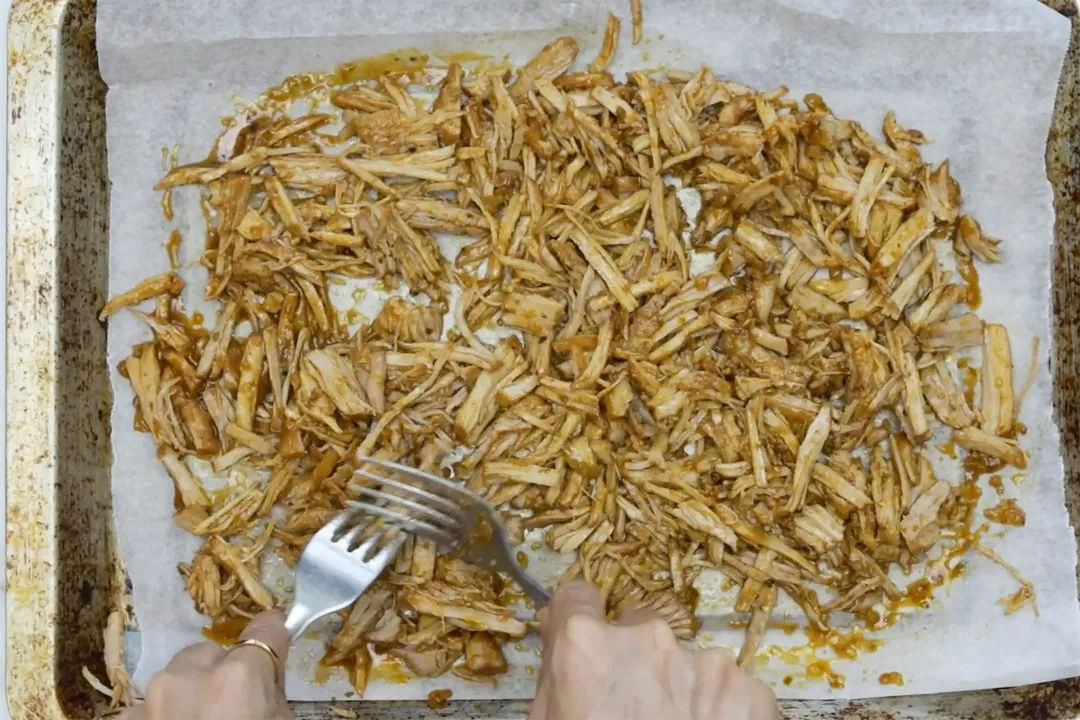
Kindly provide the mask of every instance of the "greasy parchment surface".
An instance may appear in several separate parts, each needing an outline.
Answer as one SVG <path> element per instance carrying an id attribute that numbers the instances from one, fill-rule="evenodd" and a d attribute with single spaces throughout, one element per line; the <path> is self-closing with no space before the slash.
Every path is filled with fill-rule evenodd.
<path id="1" fill-rule="evenodd" d="M 853 118 L 876 133 L 886 109 L 894 109 L 903 126 L 919 128 L 935 141 L 922 149 L 927 160 L 951 159 L 950 170 L 964 190 L 964 211 L 978 218 L 987 234 L 1004 239 L 1005 264 L 980 267 L 984 297 L 980 317 L 1007 325 L 1021 384 L 1032 337 L 1042 346 L 1037 378 L 1021 414 L 1030 461 L 1021 483 L 1005 485 L 1027 513 L 1027 526 L 983 538 L 1037 588 L 1039 616 L 1028 608 L 1006 618 L 996 601 L 1017 588 L 1005 570 L 972 553 L 964 577 L 937 592 L 930 610 L 911 614 L 880 634 L 883 647 L 852 662 L 835 661 L 832 668 L 848 678 L 842 690 L 803 680 L 802 668 L 775 657 L 757 669 L 785 697 L 852 697 L 975 689 L 1055 679 L 1080 674 L 1080 629 L 1075 578 L 1075 541 L 1063 504 L 1063 480 L 1049 373 L 1052 198 L 1043 159 L 1058 74 L 1068 39 L 1068 22 L 1033 0 L 970 0 L 939 5 L 935 0 L 736 0 L 645 2 L 645 42 L 630 46 L 629 4 L 597 1 L 464 0 L 377 2 L 254 0 L 99 0 L 98 40 L 102 73 L 108 84 L 108 144 L 111 191 L 110 295 L 169 267 L 164 244 L 173 226 L 187 238 L 180 258 L 187 263 L 197 258 L 205 227 L 193 188 L 176 194 L 177 221 L 167 224 L 152 186 L 163 175 L 162 148 L 179 144 L 181 163 L 202 158 L 221 129 L 219 119 L 292 73 L 331 69 L 340 63 L 411 46 L 431 55 L 469 50 L 521 62 L 559 34 L 575 35 L 587 62 L 595 53 L 608 9 L 623 17 L 623 31 L 614 71 L 653 66 L 691 70 L 705 62 L 719 75 L 763 89 L 785 84 L 796 99 L 808 92 L 820 93 L 838 117 Z M 114 368 L 150 331 L 123 312 L 109 323 L 109 363 L 113 370 L 114 511 L 121 551 L 132 580 L 142 648 L 135 678 L 140 687 L 180 648 L 199 639 L 205 619 L 196 614 L 175 567 L 190 558 L 200 541 L 173 524 L 172 483 L 156 459 L 151 437 L 133 431 L 133 391 Z M 421 698 L 432 688 L 450 687 L 456 698 L 530 697 L 539 660 L 532 643 L 508 654 L 514 668 L 496 687 L 467 683 L 451 676 L 402 684 L 372 679 L 367 698 Z M 350 687 L 341 675 L 319 685 L 311 682 L 326 628 L 321 636 L 304 638 L 290 657 L 287 691 L 291 699 L 344 698 Z M 703 590 L 701 644 L 739 646 L 743 631 L 728 628 L 732 603 L 716 582 Z M 201 298 L 201 268 L 190 269 L 184 309 L 213 315 Z M 800 645 L 806 638 L 774 630 L 764 644 Z M 877 678 L 883 672 L 902 672 L 905 687 L 881 686 Z M 937 477 L 955 482 L 963 478 L 955 464 L 936 467 Z"/>

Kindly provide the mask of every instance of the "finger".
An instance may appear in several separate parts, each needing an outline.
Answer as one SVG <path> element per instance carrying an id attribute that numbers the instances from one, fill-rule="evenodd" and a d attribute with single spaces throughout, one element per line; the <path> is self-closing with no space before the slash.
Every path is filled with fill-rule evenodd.
<path id="1" fill-rule="evenodd" d="M 186 648 L 175 655 L 165 669 L 172 673 L 207 670 L 217 664 L 226 652 L 218 645 L 212 642 L 203 642 Z"/>
<path id="2" fill-rule="evenodd" d="M 538 623 L 539 632 L 542 637 L 546 634 L 551 615 L 549 608 L 546 606 L 535 613 Z"/>
<path id="3" fill-rule="evenodd" d="M 553 633 L 557 633 L 573 615 L 585 615 L 603 622 L 605 619 L 603 599 L 596 587 L 584 581 L 576 581 L 567 584 L 556 592 L 549 606 L 549 620 L 541 625 L 542 637 L 546 646 Z"/>
<path id="4" fill-rule="evenodd" d="M 279 610 L 267 610 L 255 616 L 240 635 L 240 640 L 257 639 L 269 645 L 275 652 L 282 663 L 286 660 L 289 650 L 290 639 L 288 631 L 285 626 L 285 614 Z"/>
<path id="5" fill-rule="evenodd" d="M 729 717 L 734 718 L 749 717 L 759 720 L 757 715 L 744 715 L 749 709 L 749 703 L 739 700 L 740 691 L 737 687 L 741 674 L 730 655 L 718 648 L 715 648 L 692 653 L 695 668 L 692 695 L 693 717 Z"/>
<path id="6" fill-rule="evenodd" d="M 622 610 L 613 624 L 623 626 L 633 626 L 645 624 L 652 620 L 660 617 L 655 611 L 640 607 Z"/>
<path id="7" fill-rule="evenodd" d="M 269 610 L 256 615 L 239 636 L 240 641 L 252 639 L 261 641 L 273 650 L 279 662 L 274 663 L 273 658 L 261 648 L 249 646 L 238 647 L 230 652 L 230 656 L 240 656 L 246 660 L 250 659 L 268 668 L 272 668 L 279 684 L 283 684 L 285 662 L 289 651 L 289 634 L 284 624 L 285 616 L 280 610 Z M 256 654 L 263 657 L 257 659 Z"/>
<path id="8" fill-rule="evenodd" d="M 549 720 L 548 709 L 548 694 L 543 686 L 543 679 L 538 686 L 536 696 L 530 706 L 527 720 Z"/>
<path id="9" fill-rule="evenodd" d="M 765 720 L 780 720 L 779 708 L 774 691 L 766 684 L 754 679 L 751 691 L 750 713 L 752 718 L 761 718 Z"/>

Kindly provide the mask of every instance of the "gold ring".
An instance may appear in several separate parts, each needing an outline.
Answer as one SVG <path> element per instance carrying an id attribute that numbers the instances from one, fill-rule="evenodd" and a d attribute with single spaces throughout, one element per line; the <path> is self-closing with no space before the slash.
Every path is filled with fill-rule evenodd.
<path id="1" fill-rule="evenodd" d="M 229 648 L 228 653 L 246 646 L 259 648 L 267 653 L 271 659 L 275 667 L 280 667 L 280 661 L 278 655 L 273 648 L 263 641 L 252 638 L 241 640 Z"/>

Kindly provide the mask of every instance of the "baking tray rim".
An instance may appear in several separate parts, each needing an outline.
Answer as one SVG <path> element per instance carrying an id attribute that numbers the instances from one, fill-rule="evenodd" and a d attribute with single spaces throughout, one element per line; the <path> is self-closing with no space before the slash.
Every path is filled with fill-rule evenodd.
<path id="1" fill-rule="evenodd" d="M 14 0 L 9 16 L 8 216 L 8 230 L 7 449 L 7 695 L 12 717 L 70 718 L 57 692 L 59 656 L 55 621 L 59 599 L 57 570 L 57 377 L 60 334 L 55 323 L 60 307 L 58 239 L 60 231 L 61 189 L 59 152 L 63 54 L 61 31 L 71 6 L 82 3 L 92 10 L 93 0 Z M 1032 700 L 1031 711 L 1065 711 L 1054 718 L 1080 720 L 1080 686 L 1074 680 L 1007 690 L 860 701 L 788 701 L 783 704 L 788 713 L 795 709 L 807 717 L 876 718 L 906 711 L 927 711 L 925 717 L 941 717 L 934 708 L 956 707 L 955 720 L 979 716 L 980 709 L 1010 712 L 1009 717 L 1051 717 L 1023 710 Z M 452 703 L 453 714 L 477 717 L 522 717 L 528 711 L 525 701 Z M 419 717 L 430 713 L 422 703 L 388 702 L 365 708 L 367 716 L 387 718 Z M 324 703 L 297 703 L 297 717 L 323 717 Z M 1052 706 L 1042 697 L 1060 687 L 1072 699 Z M 1066 14 L 1076 15 L 1072 0 L 1062 0 Z M 979 699 L 999 698 L 983 706 Z"/>

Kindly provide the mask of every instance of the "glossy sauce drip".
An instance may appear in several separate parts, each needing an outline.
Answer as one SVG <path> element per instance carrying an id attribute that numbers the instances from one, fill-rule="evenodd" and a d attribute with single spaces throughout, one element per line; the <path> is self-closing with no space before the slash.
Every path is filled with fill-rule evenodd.
<path id="1" fill-rule="evenodd" d="M 379 680 L 396 684 L 403 684 L 409 682 L 413 676 L 402 665 L 401 661 L 394 657 L 385 657 L 376 665 L 374 665 L 369 675 L 369 681 L 374 680 Z"/>
<path id="2" fill-rule="evenodd" d="M 885 685 L 904 686 L 904 680 L 902 674 L 898 672 L 887 672 L 881 674 L 878 679 L 880 685 Z"/>
<path id="3" fill-rule="evenodd" d="M 982 476 L 1001 471 L 1006 465 L 1004 461 L 976 452 L 970 451 L 964 459 L 962 465 L 969 481 L 972 481 Z"/>
<path id="4" fill-rule="evenodd" d="M 817 660 L 809 664 L 806 669 L 807 677 L 811 679 L 825 679 L 832 689 L 841 689 L 845 687 L 846 680 L 845 676 L 833 670 L 829 661 L 825 660 Z"/>
<path id="5" fill-rule="evenodd" d="M 207 639 L 222 645 L 232 645 L 236 643 L 240 635 L 250 622 L 249 618 L 243 617 L 231 617 L 216 621 L 210 626 L 202 629 L 202 635 Z"/>
<path id="6" fill-rule="evenodd" d="M 908 585 L 905 595 L 905 601 L 911 606 L 916 606 L 928 608 L 933 597 L 934 584 L 927 578 L 923 578 Z"/>
<path id="7" fill-rule="evenodd" d="M 327 662 L 325 656 L 317 664 L 313 674 L 313 680 L 316 685 L 324 685 L 331 679 L 334 669 L 339 668 L 346 670 L 347 672 L 352 670 L 353 664 L 351 655 L 337 662 Z"/>
<path id="8" fill-rule="evenodd" d="M 957 496 L 959 503 L 963 506 L 965 511 L 964 518 L 965 525 L 969 528 L 974 516 L 976 507 L 982 495 L 982 491 L 977 482 L 978 474 L 969 474 L 967 479 L 958 486 L 957 491 Z M 973 454 L 969 454 L 965 460 L 965 466 L 967 461 L 972 459 Z"/>
<path id="9" fill-rule="evenodd" d="M 433 710 L 440 710 L 447 706 L 452 695 L 452 691 L 448 689 L 437 689 L 430 692 L 427 697 L 427 706 Z"/>
<path id="10" fill-rule="evenodd" d="M 971 310 L 976 310 L 981 306 L 982 298 L 978 272 L 971 260 L 961 260 L 958 265 L 957 269 L 958 273 L 965 282 L 967 287 L 965 302 Z"/>
<path id="11" fill-rule="evenodd" d="M 945 455 L 951 458 L 955 459 L 957 455 L 954 441 L 950 438 L 949 440 L 937 446 L 937 449 Z"/>
<path id="12" fill-rule="evenodd" d="M 877 651 L 883 645 L 884 641 L 865 638 L 861 630 L 856 629 L 848 633 L 842 633 L 832 629 L 824 633 L 813 625 L 807 625 L 806 632 L 810 647 L 816 649 L 829 647 L 838 657 L 851 660 L 858 657 L 860 653 Z"/>
<path id="13" fill-rule="evenodd" d="M 984 510 L 984 515 L 993 522 L 1003 525 L 1017 527 L 1025 526 L 1026 520 L 1026 515 L 1023 509 L 1017 505 L 1015 499 L 1002 499 L 997 506 Z"/>

